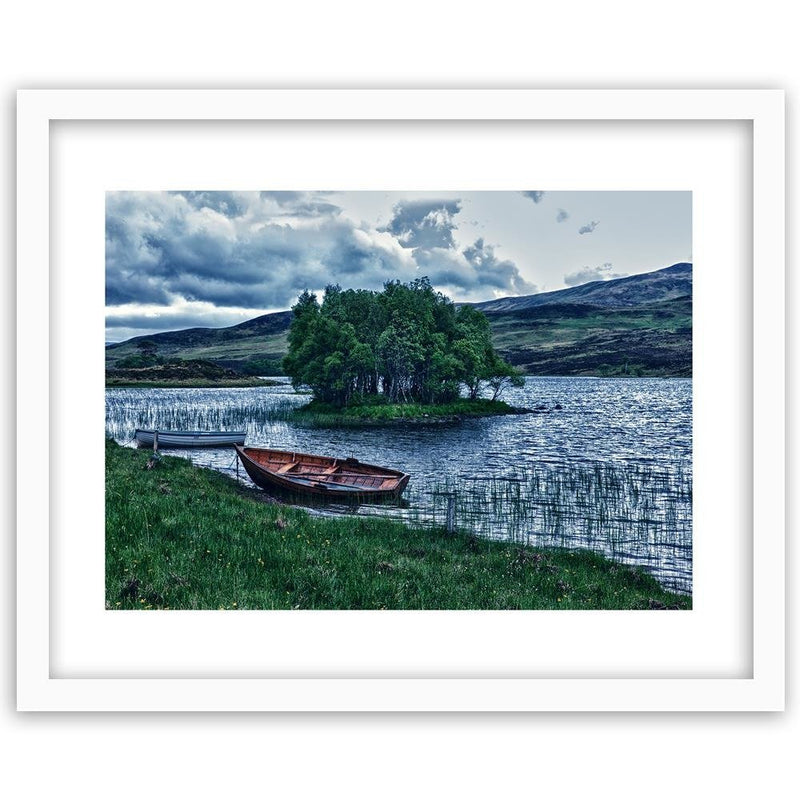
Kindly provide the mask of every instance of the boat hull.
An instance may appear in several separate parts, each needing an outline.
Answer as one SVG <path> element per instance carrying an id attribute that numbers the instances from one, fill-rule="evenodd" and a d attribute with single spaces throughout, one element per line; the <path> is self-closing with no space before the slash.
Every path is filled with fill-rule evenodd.
<path id="1" fill-rule="evenodd" d="M 191 448 L 229 446 L 240 444 L 244 444 L 246 433 L 239 431 L 235 432 L 223 431 L 158 431 L 158 448 L 187 447 Z M 139 447 L 152 447 L 154 442 L 154 430 L 136 429 L 135 434 L 135 439 Z"/>
<path id="2" fill-rule="evenodd" d="M 269 489 L 334 501 L 374 502 L 398 499 L 410 480 L 410 475 L 396 470 L 363 463 L 355 459 L 343 459 L 293 452 L 259 448 L 247 448 L 236 445 L 236 449 L 243 466 L 254 483 L 264 489 Z"/>

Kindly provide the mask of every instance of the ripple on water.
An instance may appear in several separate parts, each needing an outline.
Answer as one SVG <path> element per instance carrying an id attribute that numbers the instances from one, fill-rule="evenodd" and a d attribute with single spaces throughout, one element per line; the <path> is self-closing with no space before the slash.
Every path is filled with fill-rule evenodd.
<path id="1" fill-rule="evenodd" d="M 247 444 L 349 457 L 398 468 L 413 475 L 402 507 L 359 507 L 358 514 L 386 514 L 419 523 L 444 524 L 448 493 L 458 492 L 456 523 L 482 534 L 546 546 L 589 547 L 624 562 L 643 566 L 670 589 L 692 592 L 692 383 L 690 379 L 527 378 L 524 386 L 503 396 L 510 404 L 527 407 L 546 406 L 547 413 L 474 419 L 447 425 L 380 428 L 308 429 L 286 423 L 285 410 L 306 403 L 309 396 L 295 394 L 290 385 L 225 389 L 110 389 L 106 391 L 106 433 L 123 444 L 132 444 L 134 428 L 247 430 Z M 231 449 L 171 451 L 198 464 L 236 475 L 236 459 Z"/>

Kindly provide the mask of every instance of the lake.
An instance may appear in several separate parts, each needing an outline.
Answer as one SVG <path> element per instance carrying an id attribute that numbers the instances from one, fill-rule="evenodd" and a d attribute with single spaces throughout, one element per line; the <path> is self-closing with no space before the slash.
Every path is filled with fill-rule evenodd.
<path id="1" fill-rule="evenodd" d="M 383 514 L 420 524 L 444 525 L 448 502 L 454 503 L 456 526 L 480 535 L 551 547 L 588 547 L 623 563 L 642 566 L 670 590 L 692 592 L 692 379 L 634 378 L 527 378 L 522 387 L 507 390 L 501 398 L 514 405 L 540 409 L 539 413 L 481 418 L 452 423 L 331 429 L 302 427 L 285 421 L 286 409 L 306 403 L 310 396 L 295 393 L 287 382 L 275 387 L 216 389 L 106 389 L 106 435 L 132 447 L 135 428 L 247 430 L 247 444 L 359 459 L 408 472 L 412 477 L 401 504 L 317 509 L 313 513 Z M 202 466 L 237 476 L 237 460 L 232 449 L 169 450 Z M 238 468 L 239 481 L 251 484 L 243 469 Z"/>

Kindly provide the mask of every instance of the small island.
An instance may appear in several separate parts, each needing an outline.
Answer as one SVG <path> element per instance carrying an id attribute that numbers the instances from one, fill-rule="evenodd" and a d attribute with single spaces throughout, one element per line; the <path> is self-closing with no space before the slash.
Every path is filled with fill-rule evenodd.
<path id="1" fill-rule="evenodd" d="M 500 357 L 493 347 L 488 320 L 484 314 L 470 305 L 456 306 L 449 298 L 434 290 L 426 277 L 411 282 L 387 281 L 382 292 L 363 290 L 343 290 L 337 285 L 328 285 L 321 305 L 314 294 L 303 292 L 292 309 L 293 316 L 288 335 L 289 350 L 282 365 L 296 390 L 309 387 L 313 399 L 293 413 L 295 421 L 323 424 L 381 424 L 391 422 L 430 422 L 457 421 L 466 417 L 528 412 L 498 400 L 505 387 L 523 385 L 521 373 Z M 492 391 L 491 399 L 481 396 L 486 388 Z"/>
<path id="2" fill-rule="evenodd" d="M 289 418 L 292 422 L 311 427 L 361 427 L 394 424 L 434 425 L 460 422 L 469 418 L 510 414 L 542 413 L 542 410 L 519 408 L 500 400 L 462 398 L 451 402 L 438 404 L 370 402 L 344 407 L 338 407 L 314 400 L 292 411 Z"/>

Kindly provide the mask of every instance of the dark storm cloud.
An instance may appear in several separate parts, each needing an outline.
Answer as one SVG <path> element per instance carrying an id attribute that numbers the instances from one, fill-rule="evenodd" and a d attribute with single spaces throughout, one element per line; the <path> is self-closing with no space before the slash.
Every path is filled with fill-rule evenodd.
<path id="1" fill-rule="evenodd" d="M 625 273 L 618 273 L 612 272 L 613 265 L 610 261 L 598 266 L 592 267 L 586 266 L 576 272 L 564 276 L 564 283 L 568 286 L 575 286 L 594 281 L 602 281 L 616 278 L 625 277 Z"/>
<path id="2" fill-rule="evenodd" d="M 483 238 L 478 238 L 472 246 L 466 248 L 463 252 L 465 258 L 481 281 L 482 285 L 488 285 L 500 289 L 510 290 L 515 293 L 521 294 L 532 293 L 538 290 L 534 284 L 528 283 L 521 275 L 516 265 L 511 260 L 501 260 L 496 257 L 492 246 L 485 244 Z"/>
<path id="3" fill-rule="evenodd" d="M 359 276 L 370 284 L 370 288 L 382 288 L 384 282 L 397 277 L 398 270 L 404 269 L 399 264 L 396 257 L 385 250 L 375 247 L 368 241 L 363 241 L 356 235 L 348 235 L 337 239 L 327 256 L 326 263 L 335 274 L 343 276 Z"/>
<path id="4" fill-rule="evenodd" d="M 537 204 L 541 202 L 545 194 L 545 191 L 523 191 L 522 195 L 530 199 Z"/>
<path id="5" fill-rule="evenodd" d="M 110 339 L 120 339 L 140 331 L 234 324 L 246 313 L 253 317 L 261 309 L 288 309 L 304 289 L 318 290 L 333 282 L 348 288 L 381 289 L 387 280 L 408 281 L 427 274 L 434 286 L 463 299 L 486 299 L 487 295 L 533 293 L 537 287 L 526 282 L 514 262 L 497 256 L 493 247 L 479 239 L 466 248 L 455 239 L 460 200 L 415 200 L 396 203 L 390 223 L 381 229 L 353 223 L 328 194 L 299 192 L 109 192 L 106 199 L 106 297 Z"/>
<path id="6" fill-rule="evenodd" d="M 461 210 L 460 200 L 416 200 L 397 203 L 393 209 L 393 217 L 386 227 L 378 230 L 388 232 L 395 236 L 400 244 L 406 248 L 420 248 L 427 251 L 437 247 L 447 249 L 454 246 L 453 231 L 458 226 L 453 222 L 454 218 Z"/>
<path id="7" fill-rule="evenodd" d="M 569 218 L 569 214 L 566 210 L 562 209 L 558 209 L 558 212 L 556 218 L 556 220 L 559 224 Z"/>
<path id="8" fill-rule="evenodd" d="M 177 248 L 171 245 L 166 252 L 176 268 L 169 281 L 170 290 L 188 300 L 210 302 L 218 306 L 266 307 L 288 307 L 305 287 L 321 287 L 332 281 L 360 285 L 373 278 L 377 267 L 390 275 L 401 271 L 392 254 L 376 252 L 358 242 L 350 227 L 332 223 L 317 230 L 306 230 L 277 225 L 264 226 L 247 240 L 238 242 L 231 249 L 218 244 L 205 248 L 201 237 L 196 237 Z M 195 242 L 201 246 L 198 250 L 192 249 L 192 259 L 184 257 L 184 251 Z"/>
<path id="9" fill-rule="evenodd" d="M 415 259 L 419 265 L 420 272 L 428 276 L 433 285 L 452 287 L 485 299 L 487 288 L 506 294 L 529 294 L 537 291 L 537 287 L 525 281 L 513 261 L 498 259 L 493 248 L 480 238 L 460 253 L 453 249 L 437 249 L 415 252 Z"/>
<path id="10" fill-rule="evenodd" d="M 420 273 L 426 275 L 434 286 L 448 287 L 485 297 L 485 289 L 513 294 L 533 293 L 537 288 L 523 279 L 516 265 L 512 261 L 496 258 L 492 246 L 486 244 L 482 238 L 460 251 L 453 235 L 457 228 L 455 218 L 461 209 L 461 200 L 415 200 L 398 203 L 394 206 L 392 219 L 385 228 L 378 229 L 393 234 L 402 247 L 411 249 Z"/>
<path id="11" fill-rule="evenodd" d="M 122 273 L 113 276 L 110 281 L 107 275 L 106 288 L 106 305 L 115 306 L 130 303 L 155 304 L 168 304 L 172 297 L 166 290 L 162 281 L 127 273 Z"/>
<path id="12" fill-rule="evenodd" d="M 596 228 L 599 224 L 599 221 L 592 221 L 578 229 L 578 233 L 581 235 L 592 233 Z"/>
<path id="13" fill-rule="evenodd" d="M 280 197 L 241 193 L 220 199 L 213 193 L 122 193 L 109 193 L 107 200 L 106 245 L 106 299 L 109 306 L 131 303 L 169 304 L 177 300 L 205 302 L 218 306 L 254 308 L 287 308 L 305 287 L 321 287 L 333 281 L 379 289 L 389 277 L 409 278 L 413 265 L 388 236 L 385 243 L 373 239 L 339 216 L 340 208 L 309 193 L 280 193 Z"/>

